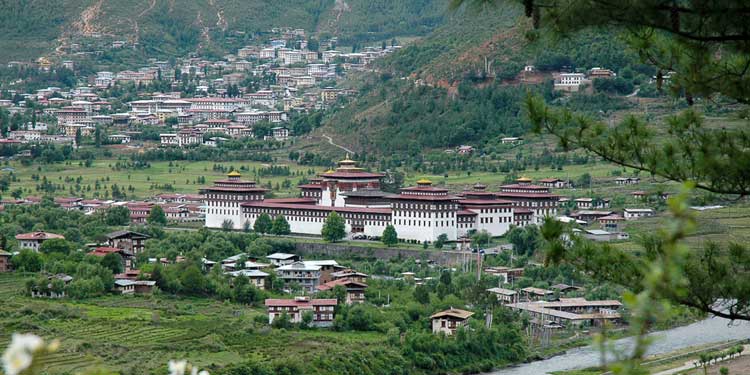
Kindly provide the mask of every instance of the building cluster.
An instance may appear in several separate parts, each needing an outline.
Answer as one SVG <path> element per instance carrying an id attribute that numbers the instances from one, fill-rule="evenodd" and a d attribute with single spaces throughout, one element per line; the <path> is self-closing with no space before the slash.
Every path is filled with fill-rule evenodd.
<path id="1" fill-rule="evenodd" d="M 34 100 L 36 108 L 43 108 L 43 114 L 56 118 L 57 132 L 47 135 L 47 129 L 22 129 L 30 133 L 16 134 L 1 143 L 53 142 L 74 143 L 76 136 L 89 137 L 99 125 L 121 127 L 109 136 L 112 143 L 129 143 L 135 133 L 128 127 L 142 125 L 157 126 L 178 123 L 174 132 L 165 132 L 163 145 L 185 145 L 196 144 L 193 136 L 211 126 L 210 120 L 231 120 L 230 124 L 214 129 L 233 137 L 251 136 L 253 124 L 264 121 L 280 125 L 268 138 L 279 140 L 289 136 L 288 130 L 282 126 L 292 111 L 303 112 L 326 108 L 338 101 L 339 97 L 351 95 L 357 91 L 334 87 L 336 81 L 348 71 L 369 69 L 372 62 L 402 48 L 398 46 L 365 47 L 362 51 L 345 53 L 335 49 L 335 38 L 310 49 L 304 31 L 294 33 L 280 27 L 267 33 L 268 39 L 262 44 L 246 46 L 217 60 L 194 57 L 165 61 L 150 58 L 145 66 L 123 71 L 99 71 L 80 86 L 68 91 L 55 86 L 38 90 L 34 93 L 21 93 L 10 89 L 9 94 L 16 98 L 20 95 L 24 100 L 0 100 L 0 105 L 13 112 L 26 112 L 25 100 Z M 114 87 L 131 84 L 138 88 L 138 93 L 143 99 L 130 102 L 128 111 L 111 106 L 114 99 L 100 97 Z M 157 82 L 169 84 L 171 89 L 163 93 L 146 92 L 140 89 Z M 54 69 L 56 65 L 46 57 L 37 62 L 40 69 L 47 70 Z M 190 98 L 185 97 L 186 93 L 179 91 L 187 77 L 191 85 Z M 59 63 L 70 70 L 76 67 L 73 61 L 66 60 Z M 112 48 L 124 48 L 120 41 L 114 41 Z M 203 144 L 215 145 L 218 140 L 214 139 Z M 10 66 L 21 64 L 13 61 Z M 190 126 L 187 131 L 180 128 Z"/>
<path id="2" fill-rule="evenodd" d="M 597 67 L 595 67 L 584 73 L 572 72 L 553 73 L 554 85 L 554 90 L 558 91 L 573 92 L 578 92 L 583 85 L 591 84 L 594 79 L 607 79 L 616 77 L 616 73 L 611 70 Z"/>
<path id="3" fill-rule="evenodd" d="M 485 273 L 496 276 L 501 275 L 506 277 L 500 279 L 500 285 L 505 287 L 495 287 L 487 290 L 490 294 L 495 296 L 499 303 L 529 316 L 533 325 L 549 328 L 562 328 L 576 326 L 599 326 L 606 322 L 617 323 L 621 321 L 620 310 L 624 304 L 616 300 L 599 300 L 591 301 L 578 297 L 584 288 L 565 284 L 554 285 L 547 289 L 534 287 L 512 288 L 505 285 L 513 285 L 516 279 L 523 275 L 523 269 L 513 269 L 506 267 L 489 267 L 484 269 Z"/>
<path id="4" fill-rule="evenodd" d="M 62 208 L 69 210 L 80 211 L 87 215 L 105 211 L 111 208 L 121 206 L 129 209 L 131 224 L 145 224 L 153 207 L 160 206 L 168 220 L 178 222 L 202 220 L 205 213 L 204 196 L 197 194 L 185 194 L 166 193 L 157 195 L 148 201 L 125 201 L 90 199 L 86 199 L 78 197 L 54 197 L 54 202 Z M 42 198 L 33 196 L 20 199 L 4 199 L 0 201 L 0 207 L 11 205 L 31 205 L 40 203 Z"/>
<path id="5" fill-rule="evenodd" d="M 431 181 L 424 179 L 417 181 L 417 185 L 401 189 L 397 195 L 380 191 L 380 182 L 386 175 L 367 171 L 357 166 L 355 160 L 341 160 L 337 169 L 324 172 L 307 184 L 300 185 L 300 198 L 269 199 L 265 197 L 266 190 L 249 181 L 243 180 L 238 172 L 230 172 L 228 178 L 202 190 L 206 197 L 206 227 L 219 228 L 229 221 L 236 228 L 252 225 L 260 215 L 266 214 L 274 218 L 282 214 L 288 222 L 293 233 L 319 235 L 330 212 L 336 212 L 344 218 L 347 234 L 380 237 L 387 225 L 393 225 L 400 239 L 421 242 L 432 242 L 442 235 L 453 241 L 472 232 L 485 230 L 493 236 L 503 235 L 513 225 L 522 226 L 539 223 L 547 216 L 556 216 L 559 196 L 552 194 L 550 188 L 533 184 L 527 179 L 519 179 L 516 184 L 503 185 L 498 192 L 489 191 L 485 185 L 477 184 L 472 189 L 455 194 L 442 187 L 434 186 Z"/>

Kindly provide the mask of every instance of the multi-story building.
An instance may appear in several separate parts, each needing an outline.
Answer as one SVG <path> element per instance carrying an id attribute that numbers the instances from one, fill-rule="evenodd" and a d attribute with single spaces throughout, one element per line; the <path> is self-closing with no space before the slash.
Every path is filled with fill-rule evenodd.
<path id="1" fill-rule="evenodd" d="M 275 269 L 277 274 L 284 281 L 286 286 L 288 287 L 292 284 L 298 284 L 305 292 L 314 292 L 320 284 L 321 276 L 321 270 L 322 266 L 317 264 L 299 261 L 293 263 L 281 266 Z"/>
<path id="2" fill-rule="evenodd" d="M 39 251 L 41 244 L 45 241 L 52 239 L 64 239 L 64 236 L 52 233 L 44 232 L 38 231 L 40 232 L 35 232 L 19 234 L 15 236 L 15 237 L 19 244 L 19 248 L 24 249 L 30 249 L 35 251 Z"/>
<path id="3" fill-rule="evenodd" d="M 242 180 L 239 172 L 233 171 L 228 174 L 228 178 L 224 180 L 215 181 L 214 186 L 204 189 L 204 193 L 206 198 L 206 207 L 205 226 L 210 227 L 221 228 L 224 221 L 229 220 L 233 223 L 234 228 L 238 229 L 242 228 L 245 222 L 241 204 L 256 201 L 263 201 L 266 190 L 256 186 L 255 182 Z"/>
<path id="4" fill-rule="evenodd" d="M 401 189 L 400 194 L 389 194 L 379 190 L 382 174 L 370 172 L 358 167 L 354 161 L 347 159 L 340 162 L 337 169 L 324 172 L 320 177 L 300 186 L 301 198 L 265 199 L 263 189 L 256 188 L 254 182 L 244 181 L 245 187 L 251 190 L 233 195 L 224 193 L 225 186 L 216 185 L 205 190 L 219 189 L 209 199 L 206 227 L 220 228 L 225 220 L 231 220 L 236 228 L 253 224 L 260 215 L 266 214 L 274 218 L 282 214 L 290 225 L 291 233 L 319 235 L 327 217 L 335 211 L 344 219 L 347 232 L 379 237 L 387 225 L 395 226 L 399 239 L 432 242 L 444 234 L 451 240 L 456 240 L 472 231 L 485 230 L 494 236 L 503 235 L 513 224 L 521 226 L 540 223 L 544 217 L 556 215 L 559 197 L 550 193 L 548 188 L 535 186 L 523 180 L 517 184 L 502 186 L 500 192 L 488 192 L 485 185 L 477 184 L 472 190 L 452 195 L 446 188 L 433 186 L 429 180 L 419 180 L 417 186 Z M 230 192 L 238 192 L 234 187 Z M 234 178 L 239 179 L 239 173 Z"/>
<path id="5" fill-rule="evenodd" d="M 335 315 L 336 299 L 309 299 L 309 297 L 296 297 L 293 299 L 265 299 L 265 305 L 268 309 L 269 321 L 271 325 L 275 319 L 286 313 L 292 323 L 301 323 L 303 314 L 307 312 L 312 313 L 312 325 L 319 327 L 327 327 L 332 325 Z"/>

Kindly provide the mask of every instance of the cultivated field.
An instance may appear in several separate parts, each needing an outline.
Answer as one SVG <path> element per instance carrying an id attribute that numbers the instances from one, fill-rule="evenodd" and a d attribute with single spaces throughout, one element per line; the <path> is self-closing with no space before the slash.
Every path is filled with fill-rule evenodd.
<path id="1" fill-rule="evenodd" d="M 315 360 L 322 352 L 345 352 L 347 348 L 378 347 L 385 338 L 384 334 L 306 330 L 274 330 L 254 321 L 259 316 L 265 320 L 264 309 L 204 299 L 180 299 L 163 296 L 109 296 L 80 302 L 33 299 L 21 295 L 25 278 L 18 275 L 0 274 L 0 338 L 0 348 L 6 347 L 13 332 L 33 332 L 48 339 L 59 338 L 62 342 L 61 349 L 47 359 L 47 371 L 51 374 L 63 374 L 86 369 L 104 369 L 129 374 L 149 373 L 156 369 L 165 369 L 168 360 L 184 358 L 203 367 L 220 366 L 252 359 L 268 361 L 277 360 L 302 363 Z"/>

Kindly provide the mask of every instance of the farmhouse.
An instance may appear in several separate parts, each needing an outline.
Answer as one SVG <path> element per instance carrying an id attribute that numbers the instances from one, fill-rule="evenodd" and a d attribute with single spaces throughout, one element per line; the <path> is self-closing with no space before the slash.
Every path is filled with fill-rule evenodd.
<path id="1" fill-rule="evenodd" d="M 344 278 L 345 279 L 338 279 L 321 284 L 317 288 L 318 291 L 325 291 L 334 289 L 337 286 L 341 286 L 345 288 L 346 292 L 346 304 L 349 305 L 356 303 L 363 303 L 365 300 L 365 290 L 368 286 L 365 283 Z"/>
<path id="2" fill-rule="evenodd" d="M 627 220 L 636 220 L 640 218 L 654 216 L 654 210 L 649 208 L 625 208 L 624 211 L 624 218 Z"/>
<path id="3" fill-rule="evenodd" d="M 295 262 L 300 260 L 299 256 L 295 254 L 281 253 L 274 253 L 265 257 L 275 266 L 281 266 L 291 264 Z"/>
<path id="4" fill-rule="evenodd" d="M 454 335 L 458 329 L 467 325 L 470 317 L 475 313 L 469 311 L 451 308 L 437 313 L 430 316 L 431 321 L 432 331 L 435 334 L 443 333 L 447 335 Z"/>
<path id="5" fill-rule="evenodd" d="M 496 296 L 498 300 L 501 304 L 505 304 L 514 303 L 518 301 L 518 294 L 516 291 L 498 287 L 487 289 L 487 291 Z"/>
<path id="6" fill-rule="evenodd" d="M 298 323 L 302 321 L 302 316 L 307 312 L 312 313 L 312 325 L 319 327 L 328 327 L 332 325 L 335 313 L 335 308 L 337 304 L 337 299 L 309 299 L 309 297 L 296 297 L 293 299 L 265 299 L 265 305 L 268 310 L 269 324 L 272 324 L 274 320 L 284 314 L 288 315 L 292 323 Z"/>
<path id="7" fill-rule="evenodd" d="M 124 230 L 117 231 L 107 234 L 107 240 L 108 246 L 124 250 L 136 255 L 144 250 L 145 246 L 145 242 L 150 236 L 132 231 Z"/>
<path id="8" fill-rule="evenodd" d="M 30 249 L 35 251 L 39 251 L 40 246 L 44 241 L 52 239 L 64 239 L 65 237 L 57 234 L 39 231 L 40 232 L 33 232 L 29 233 L 19 234 L 15 236 L 19 243 L 19 247 L 22 249 Z"/>
<path id="9" fill-rule="evenodd" d="M 229 275 L 233 277 L 245 277 L 249 279 L 250 284 L 259 289 L 264 290 L 265 288 L 265 280 L 270 274 L 263 272 L 256 269 L 245 269 L 236 271 L 228 272 Z"/>
<path id="10" fill-rule="evenodd" d="M 632 185 L 640 183 L 640 178 L 636 177 L 619 177 L 615 179 L 615 184 L 620 185 Z"/>

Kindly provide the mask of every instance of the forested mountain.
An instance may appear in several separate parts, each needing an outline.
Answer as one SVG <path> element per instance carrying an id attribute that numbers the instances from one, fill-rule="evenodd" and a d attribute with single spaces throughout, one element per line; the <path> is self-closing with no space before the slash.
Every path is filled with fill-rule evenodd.
<path id="1" fill-rule="evenodd" d="M 25 0 L 0 0 L 0 32 L 4 36 L 0 42 L 0 62 L 21 59 L 30 59 L 50 53 L 60 46 L 69 46 L 83 39 L 124 39 L 138 44 L 147 55 L 158 57 L 186 54 L 200 48 L 203 52 L 220 54 L 226 52 L 227 48 L 242 45 L 243 39 L 252 37 L 254 33 L 266 31 L 273 27 L 295 27 L 321 35 L 337 36 L 342 44 L 369 41 L 378 41 L 404 35 L 425 35 L 442 22 L 447 0 L 418 0 L 408 1 L 386 0 L 213 0 L 206 1 L 190 0 L 50 0 L 43 1 Z"/>
<path id="2" fill-rule="evenodd" d="M 481 145 L 498 141 L 500 137 L 524 135 L 529 129 L 521 110 L 521 101 L 529 90 L 542 92 L 549 101 L 559 96 L 552 91 L 549 72 L 567 69 L 602 67 L 623 72 L 632 79 L 643 79 L 653 73 L 652 68 L 639 63 L 637 57 L 628 51 L 615 34 L 606 30 L 585 32 L 568 39 L 554 39 L 534 31 L 520 3 L 506 2 L 499 5 L 476 9 L 445 10 L 446 23 L 426 37 L 383 61 L 377 77 L 363 77 L 360 83 L 361 96 L 346 108 L 340 109 L 326 121 L 324 131 L 341 137 L 342 143 L 366 152 L 379 153 L 405 152 L 416 154 L 427 148 L 451 148 L 462 144 Z M 628 103 L 605 95 L 573 96 L 566 104 L 583 110 L 624 108 Z M 528 80 L 541 83 L 537 85 L 520 85 L 518 77 L 525 65 L 534 65 L 539 73 L 531 76 Z"/>

